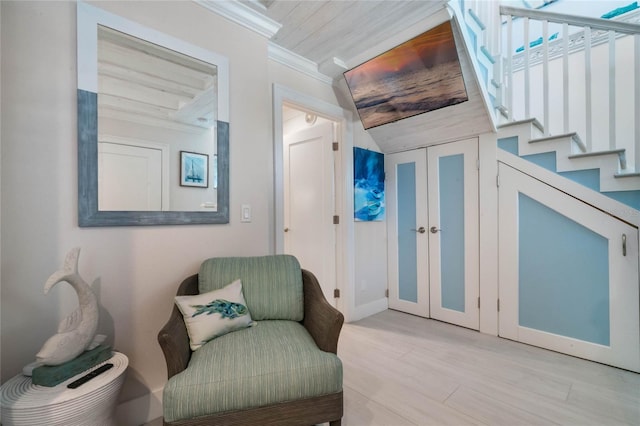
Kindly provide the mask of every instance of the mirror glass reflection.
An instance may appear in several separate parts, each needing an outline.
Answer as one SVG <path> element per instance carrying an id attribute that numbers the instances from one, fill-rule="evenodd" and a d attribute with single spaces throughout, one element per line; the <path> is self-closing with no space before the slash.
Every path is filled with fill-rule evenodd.
<path id="1" fill-rule="evenodd" d="M 218 71 L 215 65 L 98 24 L 97 58 L 98 62 L 98 211 L 217 211 L 217 140 Z"/>

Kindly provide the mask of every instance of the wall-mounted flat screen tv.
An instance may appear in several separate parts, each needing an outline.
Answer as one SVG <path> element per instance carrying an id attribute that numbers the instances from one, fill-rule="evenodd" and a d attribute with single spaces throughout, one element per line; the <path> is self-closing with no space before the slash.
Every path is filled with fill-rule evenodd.
<path id="1" fill-rule="evenodd" d="M 427 112 L 464 102 L 468 99 L 454 38 L 451 22 L 447 21 L 388 51 L 344 73 L 345 78 L 364 128 L 368 129 Z"/>

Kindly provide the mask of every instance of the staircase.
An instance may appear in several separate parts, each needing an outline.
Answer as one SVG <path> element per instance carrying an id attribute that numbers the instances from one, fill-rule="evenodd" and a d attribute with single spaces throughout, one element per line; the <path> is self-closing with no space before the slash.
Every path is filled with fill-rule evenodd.
<path id="1" fill-rule="evenodd" d="M 625 161 L 625 151 L 621 149 L 603 152 L 587 152 L 584 144 L 576 133 L 563 134 L 552 136 L 545 136 L 542 126 L 536 119 L 528 119 L 500 125 L 498 129 L 498 147 L 503 150 L 600 193 L 640 211 L 640 173 L 632 172 L 621 173 L 622 165 Z"/>
<path id="2" fill-rule="evenodd" d="M 470 50 L 486 94 L 495 108 L 499 148 L 640 211 L 640 122 L 637 118 L 640 114 L 640 24 L 640 9 L 637 3 L 602 14 L 610 19 L 580 17 L 538 9 L 500 6 L 498 2 L 454 0 L 449 4 L 459 20 L 465 23 L 471 42 Z M 550 1 L 522 3 L 546 6 Z"/>

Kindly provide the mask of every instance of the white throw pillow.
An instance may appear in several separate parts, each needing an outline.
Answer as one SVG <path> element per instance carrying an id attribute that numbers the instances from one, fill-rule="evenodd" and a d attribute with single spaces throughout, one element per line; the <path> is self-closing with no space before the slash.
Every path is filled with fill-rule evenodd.
<path id="1" fill-rule="evenodd" d="M 214 338 L 251 325 L 252 320 L 243 296 L 241 280 L 239 279 L 218 290 L 191 296 L 175 296 L 175 302 L 183 315 L 190 341 L 190 347 L 194 351 Z"/>

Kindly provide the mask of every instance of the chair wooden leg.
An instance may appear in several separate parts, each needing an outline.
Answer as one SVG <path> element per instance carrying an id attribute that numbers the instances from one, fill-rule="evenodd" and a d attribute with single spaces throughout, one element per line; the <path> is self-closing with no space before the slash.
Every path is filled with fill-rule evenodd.
<path id="1" fill-rule="evenodd" d="M 339 420 L 332 421 L 328 424 L 331 426 L 341 426 L 341 419 L 337 419 Z"/>

